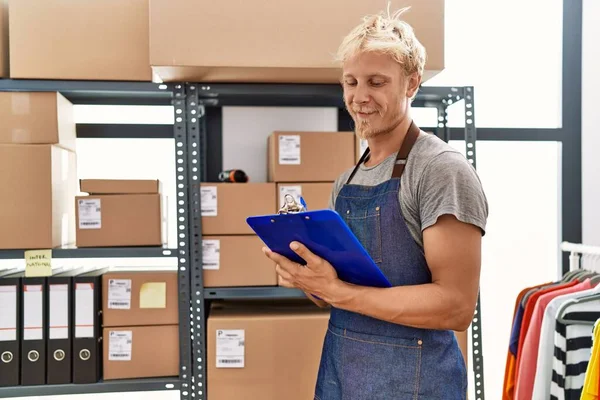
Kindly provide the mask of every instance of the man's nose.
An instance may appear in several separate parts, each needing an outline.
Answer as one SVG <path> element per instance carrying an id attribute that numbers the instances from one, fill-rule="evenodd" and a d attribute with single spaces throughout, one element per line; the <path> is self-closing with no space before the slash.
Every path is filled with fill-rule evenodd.
<path id="1" fill-rule="evenodd" d="M 356 87 L 354 95 L 354 102 L 359 104 L 363 104 L 368 102 L 370 98 L 370 96 L 368 88 L 365 84 L 357 84 Z"/>

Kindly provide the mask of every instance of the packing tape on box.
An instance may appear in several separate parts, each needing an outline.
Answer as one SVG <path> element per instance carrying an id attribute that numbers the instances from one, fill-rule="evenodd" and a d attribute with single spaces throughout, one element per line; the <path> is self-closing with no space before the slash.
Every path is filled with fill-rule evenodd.
<path id="1" fill-rule="evenodd" d="M 30 130 L 22 128 L 12 128 L 11 132 L 12 142 L 15 143 L 26 143 L 30 142 L 32 133 Z"/>
<path id="2" fill-rule="evenodd" d="M 13 115 L 27 115 L 31 113 L 31 97 L 29 93 L 16 92 L 11 94 L 12 112 Z"/>

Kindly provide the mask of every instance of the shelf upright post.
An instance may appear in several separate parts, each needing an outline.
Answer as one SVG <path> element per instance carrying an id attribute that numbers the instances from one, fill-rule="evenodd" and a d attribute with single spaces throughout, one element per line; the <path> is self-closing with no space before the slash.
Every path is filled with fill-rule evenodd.
<path id="1" fill-rule="evenodd" d="M 189 183 L 188 192 L 190 208 L 189 218 L 190 240 L 190 256 L 191 298 L 191 316 L 192 320 L 191 339 L 193 354 L 193 373 L 192 380 L 194 400 L 202 400 L 206 398 L 206 368 L 205 355 L 206 349 L 205 326 L 205 311 L 202 256 L 202 231 L 200 183 L 206 179 L 206 115 L 204 106 L 199 104 L 198 85 L 194 83 L 187 83 L 186 88 L 186 111 L 188 146 L 188 169 Z"/>
<path id="2" fill-rule="evenodd" d="M 193 391 L 191 383 L 192 373 L 192 352 L 190 335 L 191 331 L 190 320 L 191 292 L 190 267 L 190 249 L 188 194 L 190 190 L 187 161 L 188 147 L 188 142 L 186 124 L 186 93 L 184 84 L 175 84 L 173 88 L 174 126 L 174 136 L 175 142 L 177 195 L 178 269 L 179 305 L 180 378 L 181 382 L 180 395 L 180 400 L 191 400 Z"/>
<path id="3" fill-rule="evenodd" d="M 485 400 L 484 387 L 484 369 L 482 339 L 483 333 L 481 327 L 481 294 L 479 292 L 476 307 L 475 314 L 471 324 L 472 334 L 472 345 L 473 365 L 475 388 L 475 400 Z M 463 87 L 463 95 L 465 110 L 465 134 L 466 156 L 467 160 L 476 168 L 476 133 L 474 103 L 474 88 L 470 86 Z"/>
<path id="4" fill-rule="evenodd" d="M 448 101 L 444 98 L 436 107 L 438 111 L 437 131 L 436 135 L 441 139 L 448 143 L 450 139 L 450 130 L 448 126 Z"/>

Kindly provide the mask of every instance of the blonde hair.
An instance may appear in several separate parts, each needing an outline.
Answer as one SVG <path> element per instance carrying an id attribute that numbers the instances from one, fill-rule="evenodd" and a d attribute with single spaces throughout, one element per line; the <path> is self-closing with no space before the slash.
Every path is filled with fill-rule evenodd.
<path id="1" fill-rule="evenodd" d="M 426 60 L 426 50 L 416 37 L 413 28 L 399 17 L 411 7 L 405 7 L 391 14 L 389 2 L 386 16 L 382 12 L 376 15 L 370 15 L 363 17 L 362 22 L 357 26 L 343 39 L 336 56 L 336 61 L 342 62 L 359 53 L 372 51 L 388 54 L 401 65 L 406 75 L 410 75 L 416 72 L 422 77 Z"/>

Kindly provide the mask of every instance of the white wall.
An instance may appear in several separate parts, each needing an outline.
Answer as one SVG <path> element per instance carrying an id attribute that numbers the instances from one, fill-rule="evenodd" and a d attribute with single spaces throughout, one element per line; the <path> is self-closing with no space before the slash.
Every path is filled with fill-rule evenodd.
<path id="1" fill-rule="evenodd" d="M 582 71 L 582 206 L 583 240 L 584 244 L 600 246 L 600 162 L 597 155 L 600 150 L 600 114 L 598 110 L 600 87 L 600 53 L 598 42 L 600 35 L 600 2 L 596 0 L 583 0 Z"/>

